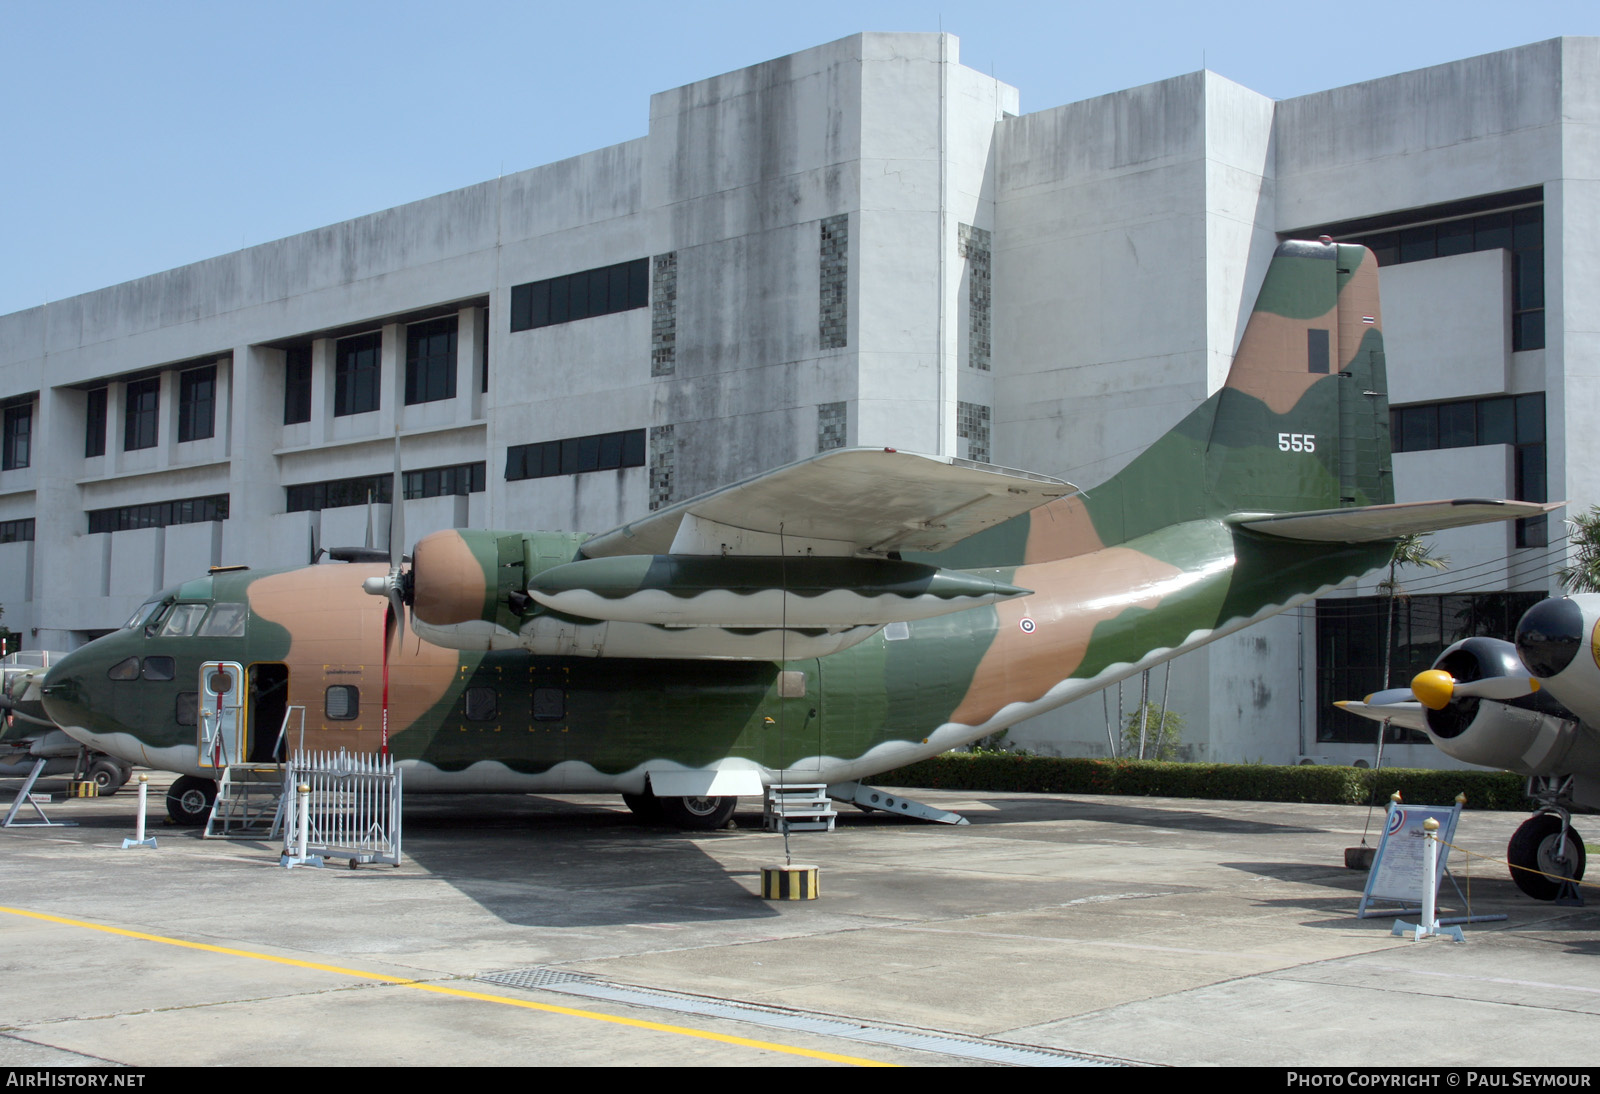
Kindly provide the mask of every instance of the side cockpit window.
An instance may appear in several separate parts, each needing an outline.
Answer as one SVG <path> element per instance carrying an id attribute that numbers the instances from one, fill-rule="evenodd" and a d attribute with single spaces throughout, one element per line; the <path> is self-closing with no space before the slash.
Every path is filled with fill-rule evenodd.
<path id="1" fill-rule="evenodd" d="M 124 625 L 124 629 L 133 629 L 144 625 L 151 621 L 156 612 L 162 607 L 161 600 L 150 600 L 140 606 Z"/>
<path id="2" fill-rule="evenodd" d="M 142 675 L 143 679 L 151 681 L 172 681 L 175 677 L 175 663 L 174 658 L 166 656 L 151 656 L 145 658 Z"/>
<path id="3" fill-rule="evenodd" d="M 159 631 L 160 637 L 171 637 L 188 636 L 195 633 L 208 608 L 205 603 L 178 603 L 166 617 Z"/>
<path id="4" fill-rule="evenodd" d="M 137 680 L 139 676 L 140 664 L 139 657 L 128 657 L 110 667 L 107 671 L 108 678 L 115 681 Z"/>
<path id="5" fill-rule="evenodd" d="M 246 604 L 238 603 L 217 603 L 198 632 L 201 636 L 212 637 L 237 637 L 244 635 L 247 612 Z"/>

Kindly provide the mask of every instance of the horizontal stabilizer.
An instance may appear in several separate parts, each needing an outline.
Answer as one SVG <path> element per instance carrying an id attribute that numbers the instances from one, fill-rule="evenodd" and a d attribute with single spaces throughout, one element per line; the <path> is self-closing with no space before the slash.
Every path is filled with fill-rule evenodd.
<path id="1" fill-rule="evenodd" d="M 1076 493 L 1075 487 L 1058 479 L 948 457 L 922 455 L 883 448 L 848 448 L 828 451 L 663 508 L 649 516 L 588 539 L 580 551 L 589 558 L 624 555 L 821 555 L 837 557 L 897 551 L 937 551 L 1053 500 Z"/>
<path id="2" fill-rule="evenodd" d="M 1482 499 L 1453 499 L 1332 509 L 1277 515 L 1236 514 L 1229 521 L 1248 530 L 1299 541 L 1338 543 L 1356 543 L 1395 539 L 1405 535 L 1485 523 L 1541 516 L 1561 507 L 1565 502 L 1546 503 Z"/>

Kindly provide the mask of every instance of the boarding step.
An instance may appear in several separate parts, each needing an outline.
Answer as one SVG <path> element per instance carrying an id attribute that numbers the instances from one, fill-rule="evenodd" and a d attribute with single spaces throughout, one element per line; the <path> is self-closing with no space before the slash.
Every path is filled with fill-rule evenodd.
<path id="1" fill-rule="evenodd" d="M 764 828 L 771 831 L 833 831 L 837 814 L 824 784 L 775 784 L 768 787 L 764 807 Z"/>
<path id="2" fill-rule="evenodd" d="M 216 798 L 204 832 L 204 838 L 237 839 L 274 838 L 281 830 L 285 778 L 283 766 L 268 764 L 238 764 L 225 767 L 217 788 Z"/>

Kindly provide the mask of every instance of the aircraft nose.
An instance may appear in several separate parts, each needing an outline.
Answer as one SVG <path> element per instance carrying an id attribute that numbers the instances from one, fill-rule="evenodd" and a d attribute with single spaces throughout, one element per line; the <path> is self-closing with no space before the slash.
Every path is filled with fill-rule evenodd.
<path id="1" fill-rule="evenodd" d="M 41 692 L 43 704 L 46 712 L 53 721 L 62 726 L 83 724 L 86 711 L 83 672 L 84 659 L 76 653 L 70 653 L 54 662 L 48 670 Z"/>
<path id="2" fill-rule="evenodd" d="M 1543 600 L 1530 608 L 1518 623 L 1514 640 L 1519 657 L 1534 677 L 1551 678 L 1561 673 L 1573 662 L 1584 639 L 1585 625 L 1582 608 L 1568 596 Z"/>

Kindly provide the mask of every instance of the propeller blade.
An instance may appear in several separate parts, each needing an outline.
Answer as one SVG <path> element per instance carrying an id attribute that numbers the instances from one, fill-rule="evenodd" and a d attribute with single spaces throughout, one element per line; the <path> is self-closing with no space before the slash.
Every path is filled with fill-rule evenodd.
<path id="1" fill-rule="evenodd" d="M 1444 670 L 1431 669 L 1417 675 L 1413 680 L 1411 689 L 1418 700 L 1431 710 L 1442 710 L 1454 699 L 1478 698 L 1505 701 L 1524 697 L 1540 689 L 1538 680 L 1526 675 L 1495 676 L 1473 681 L 1459 682 Z"/>
<path id="2" fill-rule="evenodd" d="M 403 637 L 405 630 L 405 608 L 401 588 L 401 572 L 404 559 L 405 544 L 403 478 L 401 463 L 401 443 L 397 432 L 395 439 L 393 482 L 392 486 L 388 543 L 390 567 L 390 578 L 388 594 L 391 611 L 395 614 L 399 634 Z"/>
<path id="3" fill-rule="evenodd" d="M 382 658 L 381 734 L 380 739 L 380 754 L 388 755 L 389 727 L 389 675 L 391 637 L 395 629 L 396 617 L 393 610 L 393 602 L 392 597 L 385 615 L 385 629 Z"/>
<path id="4" fill-rule="evenodd" d="M 1391 688 L 1376 692 L 1365 697 L 1364 704 L 1369 707 L 1379 707 L 1402 703 L 1416 702 L 1417 698 L 1411 688 Z"/>

